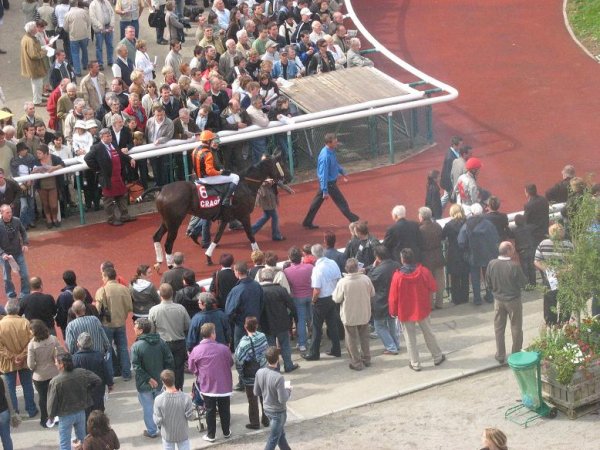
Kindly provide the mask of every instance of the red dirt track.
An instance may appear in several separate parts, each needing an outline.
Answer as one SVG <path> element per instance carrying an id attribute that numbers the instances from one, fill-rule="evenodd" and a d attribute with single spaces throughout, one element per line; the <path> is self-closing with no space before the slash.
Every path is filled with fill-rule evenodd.
<path id="1" fill-rule="evenodd" d="M 541 192 L 559 179 L 562 166 L 572 162 L 580 174 L 598 170 L 597 142 L 598 102 L 595 92 L 600 92 L 600 68 L 571 39 L 563 23 L 562 0 L 417 0 L 355 0 L 353 4 L 358 15 L 372 34 L 392 51 L 421 70 L 457 88 L 461 94 L 455 102 L 434 106 L 434 123 L 437 146 L 403 164 L 352 175 L 348 184 L 341 185 L 353 211 L 368 221 L 379 238 L 389 223 L 389 212 L 395 204 L 406 204 L 410 218 L 416 218 L 416 208 L 423 205 L 426 171 L 440 167 L 450 136 L 460 134 L 484 162 L 481 183 L 502 199 L 504 212 L 522 209 L 524 183 L 536 182 Z M 99 264 L 106 259 L 112 260 L 120 274 L 128 278 L 134 274 L 137 264 L 154 262 L 152 235 L 159 222 L 158 215 L 141 216 L 138 221 L 118 228 L 100 224 L 33 237 L 28 260 L 31 274 L 43 276 L 46 292 L 56 295 L 62 285 L 61 274 L 64 269 L 71 268 L 77 272 L 80 284 L 94 292 L 99 285 Z M 296 185 L 296 196 L 281 195 L 281 228 L 288 241 L 271 243 L 269 224 L 256 236 L 262 250 L 276 250 L 283 257 L 290 246 L 321 241 L 323 229 L 336 229 L 340 245 L 344 245 L 348 236 L 345 219 L 331 202 L 324 204 L 315 221 L 322 229 L 311 232 L 302 229 L 300 223 L 314 194 L 316 183 Z M 183 227 L 174 249 L 187 253 L 187 263 L 201 279 L 211 274 L 200 249 L 183 236 Z M 215 254 L 215 262 L 223 251 L 233 252 L 237 259 L 249 258 L 249 245 L 243 233 L 227 231 Z M 375 55 L 376 65 L 393 76 L 397 72 L 396 67 Z"/>

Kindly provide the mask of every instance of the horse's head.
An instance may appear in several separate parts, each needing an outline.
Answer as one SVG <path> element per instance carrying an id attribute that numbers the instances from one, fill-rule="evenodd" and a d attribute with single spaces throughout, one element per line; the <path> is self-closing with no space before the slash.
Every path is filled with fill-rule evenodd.
<path id="1" fill-rule="evenodd" d="M 276 181 L 283 181 L 284 183 L 288 183 L 292 180 L 287 167 L 283 162 L 281 152 L 277 151 L 271 156 L 265 155 L 257 165 L 257 167 L 265 178 L 271 178 Z"/>

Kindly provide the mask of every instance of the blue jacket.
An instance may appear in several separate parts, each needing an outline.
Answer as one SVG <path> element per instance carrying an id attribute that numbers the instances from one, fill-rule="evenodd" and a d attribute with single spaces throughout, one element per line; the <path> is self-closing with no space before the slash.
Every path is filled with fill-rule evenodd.
<path id="1" fill-rule="evenodd" d="M 325 145 L 320 152 L 317 164 L 317 172 L 320 188 L 323 193 L 328 193 L 327 183 L 336 181 L 339 174 L 345 174 L 344 170 L 337 160 L 335 150 L 331 150 Z"/>
<path id="2" fill-rule="evenodd" d="M 227 346 L 231 338 L 229 323 L 228 319 L 224 312 L 220 309 L 215 309 L 210 311 L 201 311 L 195 314 L 192 318 L 186 341 L 188 351 L 191 351 L 202 339 L 200 335 L 200 330 L 203 324 L 208 323 L 212 323 L 215 325 L 216 341 Z"/>
<path id="3" fill-rule="evenodd" d="M 469 217 L 461 229 L 458 236 L 458 243 L 461 248 L 467 252 L 468 260 L 471 267 L 486 267 L 491 260 L 498 257 L 498 248 L 500 241 L 498 233 L 495 226 L 483 216 Z"/>
<path id="4" fill-rule="evenodd" d="M 287 77 L 283 77 L 283 69 L 280 59 L 274 63 L 271 75 L 274 80 L 281 77 L 288 80 L 296 78 L 300 70 L 294 60 L 288 60 L 287 69 L 286 73 Z"/>
<path id="5" fill-rule="evenodd" d="M 254 316 L 259 320 L 261 315 L 264 301 L 262 288 L 258 282 L 253 279 L 247 277 L 240 280 L 236 286 L 231 291 L 228 296 L 226 301 L 225 312 L 229 319 L 235 323 L 235 325 L 243 327 L 246 317 Z"/>

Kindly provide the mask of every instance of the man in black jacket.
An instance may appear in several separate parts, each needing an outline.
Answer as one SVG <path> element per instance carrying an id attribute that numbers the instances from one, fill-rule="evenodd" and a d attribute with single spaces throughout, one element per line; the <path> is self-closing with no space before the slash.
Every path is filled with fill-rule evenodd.
<path id="1" fill-rule="evenodd" d="M 135 161 L 128 155 L 124 154 L 120 148 L 115 148 L 112 144 L 112 135 L 110 129 L 104 128 L 99 132 L 100 142 L 92 146 L 90 152 L 85 155 L 84 159 L 89 168 L 99 172 L 102 189 L 104 207 L 108 217 L 107 223 L 114 226 L 119 226 L 126 222 L 137 220 L 129 215 L 127 203 L 127 189 L 124 182 L 126 163 L 135 168 Z M 118 207 L 120 214 L 119 218 L 115 218 L 115 207 Z"/>
<path id="2" fill-rule="evenodd" d="M 66 53 L 62 50 L 56 50 L 54 65 L 50 73 L 49 77 L 49 81 L 53 91 L 63 79 L 68 78 L 71 82 L 76 83 L 76 78 L 75 73 L 72 66 L 66 59 Z"/>
<path id="3" fill-rule="evenodd" d="M 114 381 L 113 383 L 112 370 L 110 360 L 105 359 L 104 354 L 93 349 L 93 343 L 90 333 L 84 332 L 77 337 L 77 346 L 78 350 L 73 356 L 73 363 L 75 368 L 82 368 L 90 371 L 99 377 L 102 382 L 95 387 L 91 393 L 93 404 L 86 409 L 86 422 L 92 410 L 105 410 L 104 399 L 106 388 L 108 388 L 108 392 L 112 392 Z"/>
<path id="4" fill-rule="evenodd" d="M 42 321 L 48 328 L 51 334 L 56 335 L 54 323 L 54 316 L 56 315 L 57 309 L 54 299 L 51 295 L 43 293 L 42 285 L 42 281 L 40 277 L 32 277 L 30 281 L 31 293 L 27 295 L 25 295 L 21 301 L 19 314 L 23 316 L 30 321 L 37 319 Z"/>
<path id="5" fill-rule="evenodd" d="M 400 269 L 401 265 L 396 261 L 392 260 L 389 252 L 385 246 L 380 244 L 374 247 L 375 261 L 372 269 L 367 273 L 375 288 L 375 296 L 372 301 L 372 314 L 375 330 L 385 347 L 384 355 L 396 355 L 400 350 L 399 335 L 398 331 L 397 320 L 393 318 L 389 315 L 389 292 L 392 278 L 396 270 Z"/>
<path id="6" fill-rule="evenodd" d="M 571 165 L 566 165 L 562 170 L 562 180 L 547 190 L 545 194 L 546 199 L 550 202 L 555 203 L 565 203 L 568 198 L 570 186 L 570 181 L 575 175 L 575 168 Z"/>
<path id="7" fill-rule="evenodd" d="M 548 201 L 537 193 L 537 188 L 535 184 L 529 184 L 525 186 L 525 196 L 528 201 L 524 206 L 524 215 L 527 224 L 531 224 L 535 227 L 532 233 L 535 241 L 535 249 L 538 245 L 545 238 L 549 227 L 549 205 Z"/>
<path id="8" fill-rule="evenodd" d="M 265 335 L 270 346 L 275 346 L 278 340 L 281 351 L 285 372 L 291 372 L 299 368 L 299 365 L 292 362 L 289 335 L 290 313 L 296 315 L 296 308 L 289 293 L 281 285 L 274 283 L 275 273 L 275 269 L 266 267 L 260 270 L 259 280 L 263 290 L 264 300 L 264 306 L 260 320 L 261 328 Z"/>
<path id="9" fill-rule="evenodd" d="M 20 198 L 21 190 L 19 184 L 13 180 L 5 177 L 5 172 L 3 168 L 0 168 L 0 205 L 4 204 L 8 204 L 12 207 L 15 215 L 18 216 L 20 208 Z"/>
<path id="10" fill-rule="evenodd" d="M 400 251 L 404 248 L 408 248 L 412 249 L 417 262 L 421 261 L 421 252 L 423 247 L 422 238 L 419 230 L 419 226 L 415 221 L 410 221 L 405 218 L 406 214 L 406 208 L 402 205 L 397 205 L 392 210 L 392 217 L 395 222 L 386 232 L 383 243 L 390 253 L 393 260 L 400 261 Z"/>
<path id="11" fill-rule="evenodd" d="M 447 203 L 454 188 L 454 186 L 451 180 L 451 173 L 454 160 L 459 157 L 459 149 L 463 141 L 461 137 L 457 136 L 454 136 L 451 141 L 451 145 L 448 150 L 444 159 L 441 174 L 440 185 L 445 191 L 442 197 L 442 208 Z"/>
<path id="12" fill-rule="evenodd" d="M 56 357 L 56 364 L 60 373 L 50 381 L 48 396 L 48 411 L 50 417 L 60 417 L 59 436 L 59 448 L 69 448 L 71 444 L 71 437 L 72 429 L 75 428 L 75 434 L 78 440 L 82 443 L 86 435 L 86 429 L 85 410 L 93 405 L 92 393 L 96 387 L 102 383 L 101 379 L 89 370 L 74 367 L 72 356 L 68 353 L 64 353 Z"/>
<path id="13" fill-rule="evenodd" d="M 218 308 L 224 310 L 227 297 L 229 293 L 237 283 L 238 279 L 235 274 L 232 267 L 234 262 L 233 254 L 225 253 L 221 255 L 219 263 L 222 268 L 218 271 L 213 273 L 209 291 L 215 295 Z"/>

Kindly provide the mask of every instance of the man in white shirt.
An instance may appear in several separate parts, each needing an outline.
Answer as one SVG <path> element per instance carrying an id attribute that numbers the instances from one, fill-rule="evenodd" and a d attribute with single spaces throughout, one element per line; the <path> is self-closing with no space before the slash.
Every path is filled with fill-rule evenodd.
<path id="1" fill-rule="evenodd" d="M 311 247 L 311 253 L 317 260 L 311 276 L 311 286 L 313 289 L 312 299 L 313 307 L 313 339 L 308 353 L 301 356 L 306 360 L 315 361 L 320 359 L 320 346 L 322 335 L 322 330 L 323 322 L 326 322 L 329 336 L 332 343 L 331 351 L 326 354 L 330 356 L 341 357 L 341 353 L 339 333 L 339 327 L 341 323 L 338 310 L 332 298 L 332 296 L 338 281 L 341 277 L 341 273 L 336 262 L 328 258 L 324 257 L 324 250 L 321 244 L 316 244 Z"/>
<path id="2" fill-rule="evenodd" d="M 229 28 L 230 14 L 230 10 L 226 9 L 223 0 L 215 0 L 213 6 L 213 10 L 216 14 L 218 19 L 218 23 L 220 28 L 225 31 Z"/>
<path id="3" fill-rule="evenodd" d="M 114 10 L 108 0 L 92 0 L 89 6 L 89 13 L 95 37 L 96 51 L 96 58 L 101 66 L 103 66 L 103 56 L 102 47 L 104 42 L 106 47 L 107 63 L 110 67 L 113 63 L 113 33 L 115 22 Z"/>

